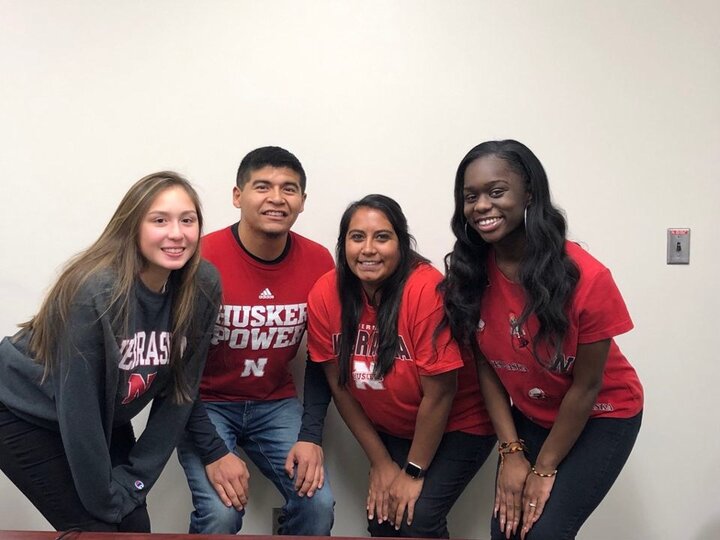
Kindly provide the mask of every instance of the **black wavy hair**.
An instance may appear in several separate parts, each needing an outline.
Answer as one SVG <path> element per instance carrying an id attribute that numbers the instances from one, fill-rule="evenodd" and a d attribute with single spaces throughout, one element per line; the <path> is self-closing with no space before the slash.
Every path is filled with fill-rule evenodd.
<path id="1" fill-rule="evenodd" d="M 491 248 L 472 227 L 467 226 L 464 210 L 464 183 L 466 170 L 471 163 L 480 158 L 491 156 L 504 160 L 512 170 L 521 176 L 531 197 L 526 213 L 525 233 L 526 241 L 518 276 L 526 297 L 525 307 L 516 324 L 519 328 L 532 313 L 539 319 L 539 333 L 533 337 L 531 347 L 536 360 L 547 369 L 561 351 L 562 344 L 569 325 L 566 308 L 579 279 L 579 270 L 565 251 L 566 221 L 562 212 L 552 204 L 547 176 L 541 163 L 529 148 L 515 140 L 485 142 L 473 147 L 462 160 L 456 174 L 454 189 L 455 206 L 451 227 L 456 239 L 453 249 L 445 258 L 446 277 L 439 286 L 444 295 L 445 316 L 442 324 L 450 327 L 452 335 L 460 346 L 465 358 L 479 360 L 481 356 L 475 335 L 481 315 L 480 308 L 485 289 L 488 285 L 487 261 Z M 540 345 L 549 346 L 551 358 L 541 358 L 537 351 Z"/>
<path id="2" fill-rule="evenodd" d="M 406 218 L 399 204 L 391 198 L 380 194 L 370 194 L 349 205 L 342 215 L 336 248 L 336 283 L 341 305 L 341 329 L 342 335 L 338 357 L 339 373 L 339 382 L 342 386 L 348 383 L 352 369 L 350 363 L 357 336 L 358 326 L 363 308 L 363 291 L 361 282 L 351 270 L 347 262 L 345 244 L 351 219 L 359 208 L 369 208 L 382 212 L 391 224 L 398 239 L 400 257 L 397 269 L 378 288 L 377 322 L 378 346 L 373 376 L 378 379 L 382 377 L 392 369 L 399 346 L 398 329 L 398 316 L 405 284 L 411 272 L 417 265 L 430 262 L 415 251 L 415 239 L 409 232 Z"/>

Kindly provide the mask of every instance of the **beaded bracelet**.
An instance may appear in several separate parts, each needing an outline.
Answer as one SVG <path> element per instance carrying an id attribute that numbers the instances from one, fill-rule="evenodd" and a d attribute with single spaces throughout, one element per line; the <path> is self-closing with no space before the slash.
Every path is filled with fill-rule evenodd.
<path id="1" fill-rule="evenodd" d="M 554 477 L 557 473 L 557 469 L 553 471 L 550 473 L 542 473 L 537 471 L 533 465 L 531 468 L 531 472 L 537 476 L 543 478 L 550 478 Z"/>
<path id="2" fill-rule="evenodd" d="M 501 455 L 523 451 L 528 451 L 523 439 L 520 439 L 516 441 L 506 442 L 502 442 L 498 447 L 498 451 Z"/>
<path id="3" fill-rule="evenodd" d="M 499 468 L 501 471 L 504 463 L 505 455 L 518 452 L 523 452 L 528 451 L 523 439 L 520 439 L 516 441 L 506 442 L 501 443 L 498 447 L 498 451 L 500 455 L 500 463 Z"/>

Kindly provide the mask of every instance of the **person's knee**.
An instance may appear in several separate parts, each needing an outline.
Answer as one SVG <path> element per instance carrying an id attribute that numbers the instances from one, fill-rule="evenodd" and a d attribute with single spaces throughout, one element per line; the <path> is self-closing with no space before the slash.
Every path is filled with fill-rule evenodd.
<path id="1" fill-rule="evenodd" d="M 235 534 L 241 529 L 244 512 L 236 510 L 234 507 L 228 507 L 224 505 L 217 495 L 214 500 L 204 501 L 204 504 L 196 505 L 191 517 L 190 533 L 215 534 Z"/>
<path id="2" fill-rule="evenodd" d="M 405 521 L 401 527 L 402 536 L 421 538 L 449 538 L 447 526 L 447 522 L 445 518 L 437 520 L 429 518 L 426 516 L 416 514 L 411 525 L 408 526 Z"/>
<path id="3" fill-rule="evenodd" d="M 151 526 L 149 516 L 146 505 L 143 504 L 135 508 L 135 509 L 123 518 L 118 526 L 118 532 L 126 532 L 149 533 L 151 532 Z"/>
<path id="4" fill-rule="evenodd" d="M 400 536 L 398 531 L 396 531 L 392 525 L 387 521 L 380 523 L 377 522 L 377 518 L 372 520 L 368 520 L 368 525 L 367 529 L 369 533 L 372 537 L 383 537 L 387 538 L 392 537 L 396 537 Z"/>
<path id="5" fill-rule="evenodd" d="M 312 516 L 323 517 L 329 516 L 332 517 L 333 515 L 335 503 L 334 497 L 330 488 L 326 485 L 321 489 L 317 490 L 312 497 L 303 496 L 304 503 L 308 508 L 307 512 Z"/>
<path id="6" fill-rule="evenodd" d="M 556 516 L 550 513 L 544 513 L 541 517 L 531 528 L 526 536 L 526 540 L 565 540 L 574 539 L 577 532 L 575 528 L 569 522 L 567 515 Z"/>
<path id="7" fill-rule="evenodd" d="M 289 519 L 293 523 L 303 523 L 301 531 L 312 532 L 312 535 L 326 536 L 330 534 L 334 521 L 334 509 L 335 503 L 333 494 L 327 485 L 321 489 L 316 491 L 312 497 L 302 497 L 294 496 L 288 502 L 287 510 Z"/>
<path id="8" fill-rule="evenodd" d="M 424 538 L 447 538 L 449 535 L 447 525 L 447 513 L 438 507 L 427 504 L 427 501 L 421 498 L 417 502 L 415 506 L 413 520 L 411 524 L 407 526 L 407 513 L 405 514 L 401 529 L 402 536 Z"/>

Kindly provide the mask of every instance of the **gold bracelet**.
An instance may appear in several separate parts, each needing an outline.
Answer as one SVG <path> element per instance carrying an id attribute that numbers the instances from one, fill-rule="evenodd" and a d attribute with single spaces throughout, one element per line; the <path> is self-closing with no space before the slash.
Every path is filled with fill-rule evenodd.
<path id="1" fill-rule="evenodd" d="M 537 476 L 543 478 L 551 478 L 557 475 L 557 471 L 558 473 L 557 469 L 553 471 L 550 473 L 542 473 L 537 471 L 533 465 L 531 468 L 531 472 Z"/>

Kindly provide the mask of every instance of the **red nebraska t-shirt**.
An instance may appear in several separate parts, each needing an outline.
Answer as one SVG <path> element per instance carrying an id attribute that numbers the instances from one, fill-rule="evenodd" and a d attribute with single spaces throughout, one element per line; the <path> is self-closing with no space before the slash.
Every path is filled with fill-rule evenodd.
<path id="1" fill-rule="evenodd" d="M 475 365 L 464 366 L 457 345 L 449 338 L 449 331 L 441 333 L 433 344 L 433 334 L 443 315 L 442 299 L 436 288 L 443 276 L 429 264 L 421 264 L 411 273 L 404 287 L 398 319 L 399 348 L 392 370 L 378 381 L 372 375 L 377 348 L 376 311 L 366 303 L 360 319 L 352 357 L 352 379 L 348 388 L 378 430 L 403 438 L 413 438 L 418 409 L 422 398 L 421 376 L 431 376 L 458 369 L 458 388 L 445 431 L 461 431 L 482 435 L 493 434 L 493 429 L 481 397 Z M 308 298 L 308 348 L 312 360 L 317 362 L 337 361 L 341 332 L 340 303 L 336 287 L 336 273 L 332 270 L 317 281 Z"/>
<path id="2" fill-rule="evenodd" d="M 623 299 L 608 269 L 575 243 L 566 242 L 567 253 L 579 268 L 580 277 L 569 308 L 569 327 L 562 348 L 562 357 L 553 361 L 549 370 L 540 365 L 532 354 L 531 343 L 539 328 L 538 319 L 532 315 L 520 329 L 515 324 L 525 305 L 524 291 L 520 285 L 509 280 L 500 272 L 492 255 L 488 262 L 489 285 L 483 297 L 480 321 L 477 336 L 479 347 L 500 378 L 515 406 L 533 421 L 547 428 L 554 423 L 561 401 L 573 382 L 573 371 L 578 345 L 591 343 L 611 338 L 632 329 L 633 325 Z M 629 418 L 639 413 L 643 405 L 643 389 L 636 373 L 612 338 L 604 373 L 602 385 L 591 413 L 591 417 L 608 417 Z M 538 347 L 536 352 L 546 364 L 551 354 L 547 347 Z"/>
<path id="3" fill-rule="evenodd" d="M 290 248 L 282 262 L 267 264 L 256 260 L 243 250 L 229 227 L 202 237 L 202 256 L 215 265 L 220 273 L 222 285 L 222 300 L 200 388 L 201 398 L 205 401 L 275 400 L 295 396 L 296 392 L 288 364 L 296 355 L 305 331 L 307 316 L 307 295 L 316 280 L 334 266 L 332 258 L 324 247 L 295 233 L 290 233 Z"/>

